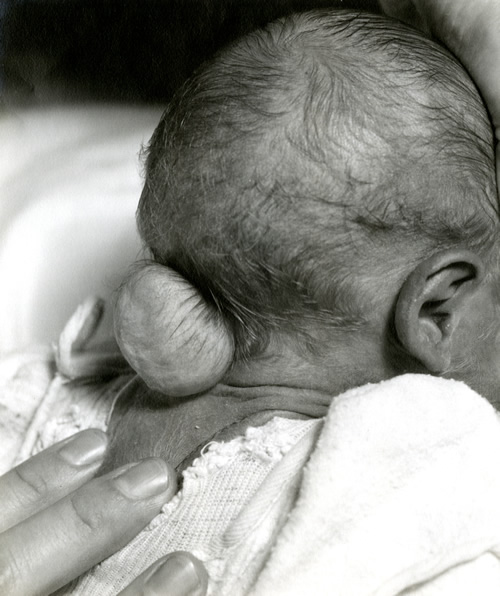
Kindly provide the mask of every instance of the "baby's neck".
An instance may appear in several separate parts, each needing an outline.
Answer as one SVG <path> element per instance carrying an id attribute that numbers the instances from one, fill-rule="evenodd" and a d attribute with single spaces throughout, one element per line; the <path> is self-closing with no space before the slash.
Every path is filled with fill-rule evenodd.
<path id="1" fill-rule="evenodd" d="M 109 423 L 110 446 L 102 471 L 108 471 L 118 466 L 152 456 L 161 456 L 179 471 L 189 465 L 207 443 L 213 440 L 228 440 L 243 433 L 247 427 L 263 425 L 274 416 L 319 418 L 325 415 L 334 396 L 352 387 L 394 376 L 394 372 L 387 368 L 378 348 L 372 343 L 359 339 L 359 333 L 355 342 L 343 337 L 338 345 L 333 345 L 331 353 L 310 363 L 282 344 L 271 346 L 265 354 L 246 363 L 239 363 L 232 367 L 222 383 L 204 393 L 188 398 L 172 398 L 151 390 L 137 376 L 123 391 L 116 404 Z"/>
<path id="2" fill-rule="evenodd" d="M 243 387 L 219 385 L 208 392 L 191 398 L 170 398 L 148 389 L 137 376 L 123 391 L 114 408 L 109 425 L 110 444 L 105 462 L 101 471 L 103 473 L 124 464 L 147 457 L 156 456 L 162 457 L 180 471 L 190 464 L 204 446 L 211 440 L 228 440 L 244 432 L 247 427 L 263 425 L 274 416 L 311 418 L 325 415 L 332 396 L 318 391 L 271 385 Z"/>

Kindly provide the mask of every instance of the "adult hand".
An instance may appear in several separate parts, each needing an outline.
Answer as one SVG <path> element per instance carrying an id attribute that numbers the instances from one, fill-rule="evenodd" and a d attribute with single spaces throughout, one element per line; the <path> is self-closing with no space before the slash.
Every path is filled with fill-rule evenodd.
<path id="1" fill-rule="evenodd" d="M 106 434 L 97 430 L 85 430 L 38 454 L 0 477 L 0 594 L 29 596 L 33 594 L 49 594 L 84 572 L 125 545 L 144 528 L 176 492 L 175 473 L 162 459 L 153 458 L 127 465 L 99 478 L 93 478 L 101 463 L 107 446 Z M 133 582 L 123 593 L 129 596 L 167 593 L 172 596 L 193 594 L 205 595 L 207 582 L 206 573 L 201 563 L 188 553 L 174 553 L 157 562 Z"/>
<path id="2" fill-rule="evenodd" d="M 500 141 L 500 2 L 493 0 L 380 0 L 381 5 L 386 14 L 399 18 L 431 32 L 451 49 L 466 67 L 480 90 L 486 102 L 495 127 L 497 141 Z M 497 175 L 500 174 L 499 169 L 500 154 L 497 148 Z"/>

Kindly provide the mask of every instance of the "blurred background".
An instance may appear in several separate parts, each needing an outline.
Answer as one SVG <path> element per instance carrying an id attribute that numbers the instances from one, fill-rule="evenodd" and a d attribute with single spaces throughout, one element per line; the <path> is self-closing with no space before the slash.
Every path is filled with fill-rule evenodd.
<path id="1" fill-rule="evenodd" d="M 114 101 L 164 103 L 197 66 L 217 49 L 238 36 L 283 15 L 299 10 L 331 6 L 378 11 L 376 0 L 3 0 L 0 4 L 3 20 L 2 51 L 4 99 L 9 102 L 46 101 Z"/>
<path id="2" fill-rule="evenodd" d="M 56 340 L 70 314 L 89 294 L 98 294 L 111 301 L 113 293 L 131 263 L 143 255 L 135 227 L 134 214 L 142 184 L 139 151 L 147 142 L 169 98 L 198 65 L 220 47 L 247 31 L 293 11 L 332 6 L 379 12 L 376 0 L 0 0 L 0 354 Z M 111 334 L 111 317 L 109 311 L 101 332 L 102 338 Z"/>

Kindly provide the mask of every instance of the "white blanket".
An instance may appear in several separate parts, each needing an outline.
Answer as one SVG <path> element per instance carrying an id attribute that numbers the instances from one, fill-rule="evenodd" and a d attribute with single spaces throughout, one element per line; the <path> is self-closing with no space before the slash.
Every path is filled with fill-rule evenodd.
<path id="1" fill-rule="evenodd" d="M 500 425 L 497 414 L 485 400 L 461 383 L 422 375 L 406 375 L 378 384 L 355 389 L 335 398 L 316 448 L 306 468 L 299 497 L 252 592 L 256 595 L 285 595 L 387 596 L 403 593 L 419 594 L 483 596 L 500 594 Z"/>

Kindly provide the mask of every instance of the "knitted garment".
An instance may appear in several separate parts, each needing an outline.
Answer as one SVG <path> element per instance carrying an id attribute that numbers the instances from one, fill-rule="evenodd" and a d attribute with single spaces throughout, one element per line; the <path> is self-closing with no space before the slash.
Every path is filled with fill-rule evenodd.
<path id="1" fill-rule="evenodd" d="M 265 514 L 268 506 L 264 500 L 251 524 L 237 523 L 244 531 L 234 530 L 234 523 L 265 482 L 268 475 L 298 441 L 312 429 L 320 425 L 320 421 L 303 421 L 275 418 L 262 427 L 247 429 L 246 434 L 227 443 L 212 443 L 207 445 L 198 459 L 183 474 L 183 488 L 144 531 L 123 549 L 62 590 L 57 594 L 83 594 L 87 596 L 110 596 L 124 588 L 140 573 L 160 557 L 177 550 L 188 550 L 204 562 L 210 578 L 208 595 L 231 594 L 235 596 L 246 593 L 246 583 L 255 581 L 254 572 L 247 578 L 238 578 L 238 585 L 229 587 L 226 568 L 228 561 L 238 549 L 245 538 L 249 538 Z"/>
<path id="2" fill-rule="evenodd" d="M 216 596 L 245 594 L 256 579 L 266 559 L 271 543 L 294 499 L 299 485 L 298 474 L 312 449 L 322 421 L 275 418 L 262 427 L 248 428 L 245 434 L 226 443 L 212 442 L 205 446 L 200 456 L 183 473 L 182 489 L 152 522 L 126 547 L 56 593 L 62 595 L 111 596 L 127 586 L 136 576 L 162 556 L 177 550 L 188 550 L 204 561 L 210 578 L 208 594 Z M 0 429 L 3 444 L 10 443 L 10 448 L 3 450 L 0 462 L 5 470 L 74 433 L 89 427 L 105 430 L 114 403 L 130 379 L 130 375 L 122 375 L 107 381 L 70 381 L 54 371 L 54 362 L 45 353 L 45 359 L 41 356 L 15 358 L 3 363 L 4 379 L 0 402 L 5 423 Z M 267 493 L 266 479 L 272 470 L 275 475 Z M 238 573 L 230 575 L 233 567 L 238 569 Z M 250 548 L 252 539 L 256 545 L 255 549 Z M 241 561 L 242 552 L 248 561 Z"/>
<path id="3" fill-rule="evenodd" d="M 33 421 L 41 401 L 52 381 L 54 376 L 54 366 L 49 350 L 36 350 L 35 351 L 9 355 L 0 359 L 0 474 L 4 473 L 16 463 L 26 438 L 26 434 Z"/>

